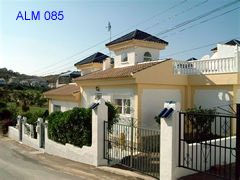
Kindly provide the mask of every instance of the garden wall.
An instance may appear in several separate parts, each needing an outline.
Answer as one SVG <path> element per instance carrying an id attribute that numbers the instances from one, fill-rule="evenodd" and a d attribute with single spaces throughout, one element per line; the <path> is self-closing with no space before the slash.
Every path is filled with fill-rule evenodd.
<path id="1" fill-rule="evenodd" d="M 58 156 L 75 161 L 92 165 L 96 165 L 96 158 L 95 154 L 96 148 L 93 146 L 90 147 L 84 146 L 82 148 L 74 146 L 70 144 L 66 144 L 64 145 L 48 139 L 47 134 L 47 129 L 46 127 L 45 134 L 46 132 L 45 143 L 45 151 L 46 153 Z"/>
<path id="2" fill-rule="evenodd" d="M 221 165 L 228 164 L 236 162 L 235 161 L 236 152 L 232 149 L 230 153 L 230 147 L 235 148 L 236 146 L 236 136 L 230 136 L 232 137 L 218 139 L 209 141 L 204 141 L 200 143 L 196 143 L 188 144 L 184 142 L 184 146 L 182 142 L 182 145 L 181 152 L 185 151 L 184 156 L 185 157 L 181 157 L 181 162 L 187 167 L 200 170 L 200 169 L 204 170 L 208 170 L 212 167 L 217 165 Z M 229 148 L 224 148 L 220 146 L 225 146 Z M 217 146 L 219 147 L 214 147 Z"/>
<path id="3" fill-rule="evenodd" d="M 36 139 L 32 137 L 31 136 L 32 132 L 31 132 L 33 127 L 31 128 L 29 133 L 27 133 L 26 128 L 24 124 L 23 122 L 22 127 L 23 132 L 22 135 L 22 143 L 35 149 L 40 149 L 39 144 L 39 138 L 38 134 Z M 27 126 L 31 126 L 33 125 L 29 125 Z"/>
<path id="4" fill-rule="evenodd" d="M 19 140 L 19 130 L 16 128 L 12 126 L 9 126 L 8 129 L 8 137 L 17 141 Z"/>

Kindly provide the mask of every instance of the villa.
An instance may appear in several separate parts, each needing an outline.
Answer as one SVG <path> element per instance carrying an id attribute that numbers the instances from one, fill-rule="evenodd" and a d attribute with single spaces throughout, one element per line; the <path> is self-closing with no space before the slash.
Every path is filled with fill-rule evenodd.
<path id="1" fill-rule="evenodd" d="M 137 125 L 152 128 L 158 128 L 154 118 L 163 107 L 164 102 L 168 100 L 176 101 L 181 103 L 181 109 L 185 110 L 195 105 L 210 108 L 224 106 L 225 109 L 220 111 L 231 111 L 229 105 L 233 105 L 240 100 L 240 55 L 239 40 L 234 40 L 230 41 L 225 44 L 217 44 L 217 48 L 212 49 L 213 56 L 204 56 L 200 59 L 192 58 L 186 61 L 169 59 L 161 60 L 161 52 L 168 46 L 168 42 L 140 30 L 136 30 L 125 35 L 106 44 L 106 47 L 116 55 L 112 59 L 104 54 L 97 53 L 75 64 L 76 68 L 83 73 L 81 76 L 74 79 L 74 83 L 46 92 L 45 95 L 49 100 L 49 111 L 52 112 L 56 110 L 64 111 L 76 106 L 81 107 L 89 107 L 96 99 L 101 97 L 117 105 L 119 107 L 121 119 L 134 119 Z"/>

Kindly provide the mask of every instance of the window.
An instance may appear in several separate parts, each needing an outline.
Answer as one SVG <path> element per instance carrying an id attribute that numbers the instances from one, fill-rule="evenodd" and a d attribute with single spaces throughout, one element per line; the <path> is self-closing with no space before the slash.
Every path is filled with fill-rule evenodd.
<path id="1" fill-rule="evenodd" d="M 61 106 L 59 105 L 53 105 L 53 112 L 60 111 L 61 111 Z"/>
<path id="2" fill-rule="evenodd" d="M 122 54 L 121 58 L 121 62 L 127 62 L 128 61 L 128 57 L 126 52 Z"/>
<path id="3" fill-rule="evenodd" d="M 131 112 L 130 107 L 131 103 L 130 105 L 130 99 L 115 99 L 115 103 L 117 107 L 118 105 L 119 111 L 119 113 L 122 114 L 130 114 Z"/>
<path id="4" fill-rule="evenodd" d="M 150 53 L 149 52 L 145 52 L 144 55 L 144 61 L 152 61 L 152 57 Z"/>

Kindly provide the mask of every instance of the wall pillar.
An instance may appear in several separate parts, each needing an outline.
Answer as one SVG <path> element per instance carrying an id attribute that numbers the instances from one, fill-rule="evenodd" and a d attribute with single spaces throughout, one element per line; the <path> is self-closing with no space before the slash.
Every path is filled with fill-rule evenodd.
<path id="1" fill-rule="evenodd" d="M 42 118 L 38 118 L 37 122 L 38 120 L 38 131 L 39 143 L 39 147 L 42 148 L 44 147 L 43 142 L 45 142 L 45 138 L 44 140 L 45 136 L 42 134 L 45 133 L 45 126 L 43 124 L 43 119 Z"/>
<path id="2" fill-rule="evenodd" d="M 178 141 L 179 123 L 178 112 L 176 112 L 180 110 L 180 103 L 170 103 L 166 102 L 165 104 L 164 102 L 164 108 L 173 108 L 174 110 L 171 116 L 167 118 L 161 118 L 161 128 L 160 149 L 160 179 L 169 180 L 175 180 L 176 178 L 175 174 L 175 170 L 177 166 L 178 160 Z"/>
<path id="3" fill-rule="evenodd" d="M 102 99 L 101 98 L 98 102 L 99 104 L 97 107 L 92 110 L 92 146 L 94 147 L 95 159 L 95 166 L 106 165 L 107 165 L 107 161 L 108 160 L 104 159 L 104 121 L 108 121 L 108 108 L 106 105 L 104 100 Z"/>

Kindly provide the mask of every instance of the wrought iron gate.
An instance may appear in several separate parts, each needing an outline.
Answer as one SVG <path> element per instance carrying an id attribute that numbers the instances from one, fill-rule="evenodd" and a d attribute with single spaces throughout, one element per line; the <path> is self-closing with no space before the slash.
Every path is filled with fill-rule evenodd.
<path id="1" fill-rule="evenodd" d="M 216 176 L 220 178 L 227 179 L 239 179 L 238 170 L 239 172 L 239 149 L 238 145 L 240 129 L 239 124 L 239 117 L 235 115 L 231 115 L 211 114 L 208 115 L 204 114 L 197 114 L 181 112 L 179 114 L 179 157 L 179 167 L 187 168 L 188 169 L 207 174 Z"/>
<path id="2" fill-rule="evenodd" d="M 159 178 L 160 168 L 160 130 L 157 130 L 140 127 L 135 127 L 132 122 L 132 125 L 116 124 L 111 126 L 109 122 L 104 122 L 104 158 L 108 160 L 109 165 L 119 165 L 126 168 L 133 169 L 154 177 Z"/>

